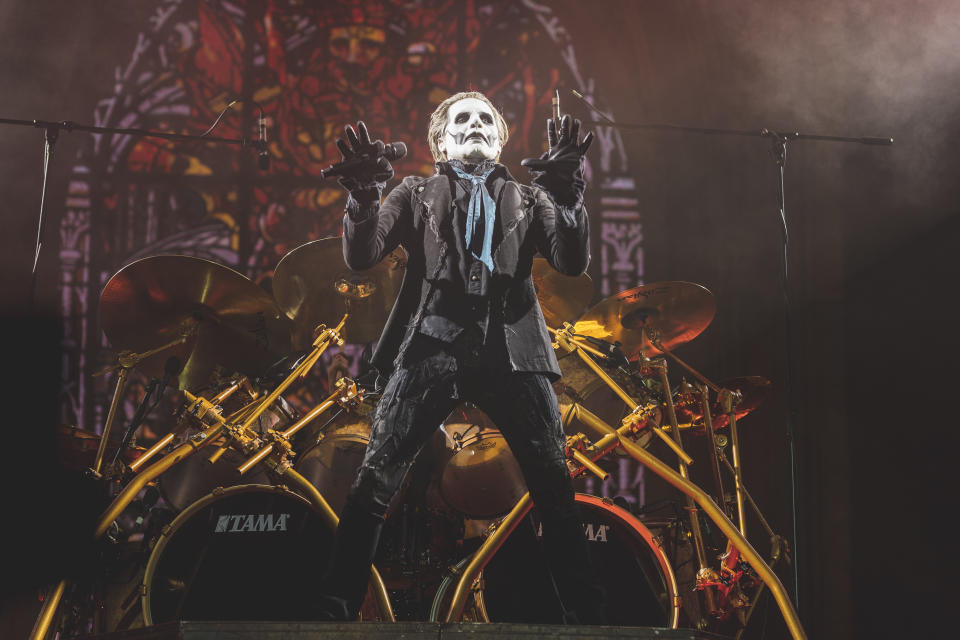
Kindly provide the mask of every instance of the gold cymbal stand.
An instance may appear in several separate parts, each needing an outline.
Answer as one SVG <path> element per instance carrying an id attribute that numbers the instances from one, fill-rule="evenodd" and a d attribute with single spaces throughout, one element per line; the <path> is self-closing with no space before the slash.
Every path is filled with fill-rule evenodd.
<path id="1" fill-rule="evenodd" d="M 746 536 L 746 521 L 744 505 L 744 490 L 740 468 L 740 453 L 739 442 L 736 425 L 735 407 L 740 401 L 739 393 L 723 389 L 711 381 L 702 374 L 661 344 L 659 330 L 644 326 L 643 330 L 650 342 L 656 349 L 676 362 L 693 375 L 704 385 L 717 393 L 730 420 L 731 438 L 730 442 L 733 460 L 738 522 L 741 534 Z M 706 421 L 709 414 L 709 404 L 706 398 L 702 393 L 702 406 Z M 716 441 L 712 440 L 710 450 L 716 455 Z M 665 395 L 670 396 L 668 387 Z M 712 420 L 709 428 L 712 432 Z"/>
<path id="2" fill-rule="evenodd" d="M 154 349 L 141 353 L 136 353 L 126 350 L 119 352 L 117 364 L 97 372 L 94 376 L 104 375 L 110 371 L 119 369 L 114 393 L 104 426 L 93 466 L 89 471 L 95 478 L 100 478 L 102 465 L 110 435 L 115 420 L 118 407 L 131 369 L 144 359 L 170 348 L 184 343 L 195 330 L 195 325 L 191 324 L 186 326 L 178 338 Z"/>
<path id="3" fill-rule="evenodd" d="M 806 636 L 795 609 L 778 577 L 706 492 L 638 445 L 627 435 L 633 431 L 633 413 L 642 413 L 636 410 L 628 415 L 620 429 L 615 429 L 593 414 L 584 410 L 580 414 L 588 416 L 591 426 L 606 434 L 596 443 L 585 450 L 601 456 L 616 446 L 621 447 L 632 457 L 692 499 L 717 526 L 756 572 L 761 580 L 770 589 L 794 640 L 805 640 Z M 483 568 L 530 507 L 530 497 L 525 495 L 478 550 L 461 576 L 446 614 L 445 622 L 456 622 L 462 613 L 470 588 Z M 562 330 L 550 330 L 555 335 L 558 345 L 569 351 L 576 351 L 584 358 L 584 345 L 573 336 L 572 326 L 566 322 Z M 585 361 L 622 399 L 630 397 L 591 360 Z"/>
<path id="4" fill-rule="evenodd" d="M 745 538 L 747 534 L 746 511 L 745 505 L 749 504 L 769 538 L 771 547 L 769 566 L 774 567 L 782 557 L 789 563 L 790 559 L 790 551 L 788 541 L 773 530 L 745 486 L 742 475 L 741 454 L 736 414 L 736 407 L 743 399 L 738 391 L 721 388 L 662 345 L 658 331 L 649 327 L 644 327 L 644 331 L 655 348 L 678 363 L 701 382 L 701 402 L 708 438 L 712 435 L 709 448 L 715 461 L 722 462 L 734 480 L 738 525 L 740 533 Z M 709 406 L 708 388 L 714 390 L 729 421 L 732 464 L 723 452 L 725 438 L 712 433 L 712 419 Z M 742 618 L 742 627 L 735 636 L 739 638 L 755 608 L 764 587 L 769 585 L 765 580 L 753 597 Z M 727 560 L 731 555 L 732 540 L 729 540 L 727 549 L 721 563 L 721 570 L 726 569 Z M 724 501 L 721 481 L 716 477 L 717 484 L 720 488 L 721 505 Z M 754 564 L 748 559 L 749 564 Z"/>

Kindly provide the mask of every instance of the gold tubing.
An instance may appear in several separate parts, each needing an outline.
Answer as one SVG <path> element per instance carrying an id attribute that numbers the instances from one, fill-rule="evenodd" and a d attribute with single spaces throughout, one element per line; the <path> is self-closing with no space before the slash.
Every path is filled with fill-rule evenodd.
<path id="1" fill-rule="evenodd" d="M 284 465 L 277 465 L 276 472 L 289 481 L 293 487 L 302 493 L 326 520 L 328 524 L 332 529 L 336 530 L 339 520 L 337 515 L 314 485 L 308 481 L 291 467 Z M 387 590 L 382 578 L 376 567 L 371 566 L 371 579 L 376 599 L 382 614 L 387 621 L 394 622 L 395 618 Z"/>
<path id="2" fill-rule="evenodd" d="M 582 345 L 574 339 L 569 339 L 568 342 L 573 343 L 572 346 L 559 343 L 570 351 L 574 351 L 594 372 L 604 382 L 620 397 L 631 410 L 631 413 L 635 413 L 641 409 L 634 399 L 625 392 L 583 349 Z M 651 424 L 650 427 L 656 435 L 660 437 L 663 442 L 669 446 L 684 463 L 688 465 L 693 463 L 692 458 L 685 452 L 680 444 L 669 437 L 657 426 Z"/>
<path id="3" fill-rule="evenodd" d="M 702 531 L 699 521 L 699 513 L 692 498 L 688 494 L 685 501 L 687 507 L 694 547 L 699 567 L 697 584 L 700 584 L 701 577 L 713 573 L 707 561 Z M 677 419 L 667 372 L 666 361 L 656 367 L 663 392 L 664 403 L 666 404 L 669 422 L 672 428 L 671 434 L 678 447 L 682 447 L 682 438 Z M 706 610 L 708 614 L 713 615 L 716 611 L 714 596 L 712 587 L 707 587 L 702 590 Z M 689 481 L 689 474 L 687 465 L 681 459 L 678 463 L 679 473 L 683 480 Z"/>
<path id="4" fill-rule="evenodd" d="M 712 417 L 709 406 L 709 391 L 707 385 L 701 385 L 700 390 L 700 400 L 704 418 L 704 428 L 710 454 L 711 466 L 715 485 L 716 497 L 719 505 L 726 511 L 726 506 L 722 478 L 720 470 L 719 453 L 716 444 L 715 434 L 712 421 Z"/>
<path id="5" fill-rule="evenodd" d="M 99 477 L 106 448 L 122 395 L 130 370 L 128 367 L 121 367 L 117 380 L 115 391 L 108 413 L 97 451 L 93 467 L 93 473 Z"/>
<path id="6" fill-rule="evenodd" d="M 573 449 L 571 452 L 572 456 L 576 462 L 595 475 L 602 481 L 606 481 L 609 477 L 609 473 L 600 467 L 588 457 L 580 451 Z"/>
<path id="7" fill-rule="evenodd" d="M 629 454 L 676 488 L 695 501 L 741 554 L 771 591 L 778 605 L 792 636 L 796 640 L 806 640 L 806 635 L 791 601 L 779 579 L 723 512 L 702 489 L 693 483 L 681 477 L 677 472 L 648 452 L 627 439 L 621 438 L 620 443 Z"/>
<path id="8" fill-rule="evenodd" d="M 140 456 L 129 465 L 129 469 L 134 472 L 136 472 L 150 459 L 165 448 L 175 437 L 175 435 L 172 431 L 162 438 L 149 449 Z"/>
<path id="9" fill-rule="evenodd" d="M 98 539 L 105 533 L 109 526 L 134 499 L 141 490 L 150 482 L 158 477 L 179 462 L 211 442 L 220 432 L 224 426 L 219 423 L 195 435 L 189 440 L 135 476 L 130 482 L 116 497 L 101 517 L 94 532 L 94 540 Z"/>
<path id="10" fill-rule="evenodd" d="M 735 493 L 737 506 L 739 527 L 742 535 L 747 536 L 744 490 L 740 457 L 740 451 L 736 415 L 732 394 L 726 393 L 723 399 L 724 409 L 728 415 L 729 422 L 730 440 L 734 473 Z"/>
<path id="11" fill-rule="evenodd" d="M 280 434 L 282 438 L 287 439 L 296 433 L 319 415 L 331 407 L 335 402 L 335 398 L 342 392 L 338 389 L 319 405 L 315 407 L 303 417 Z M 261 461 L 275 449 L 274 444 L 270 443 L 258 451 L 238 468 L 238 472 L 242 475 L 246 474 L 252 467 Z"/>
<path id="12" fill-rule="evenodd" d="M 475 553 L 467 567 L 463 572 L 457 585 L 444 622 L 457 622 L 462 614 L 466 599 L 474 582 L 482 569 L 532 507 L 532 500 L 528 491 L 504 518 L 499 525 Z"/>
<path id="13" fill-rule="evenodd" d="M 769 523 L 763 515 L 759 507 L 748 490 L 747 490 L 744 484 L 743 489 L 743 495 L 747 502 L 751 507 L 759 521 L 762 527 L 769 537 L 773 538 L 777 535 L 774 531 Z M 732 477 L 736 474 L 730 462 L 726 458 L 721 458 L 726 468 Z"/>
<path id="14" fill-rule="evenodd" d="M 310 370 L 332 341 L 340 342 L 339 332 L 343 327 L 349 315 L 345 314 L 335 329 L 324 329 L 313 343 L 314 349 L 306 359 L 288 375 L 286 379 L 264 399 L 260 405 L 247 417 L 239 429 L 244 433 L 260 415 L 298 378 Z"/>
<path id="15" fill-rule="evenodd" d="M 29 640 L 44 640 L 48 633 L 57 609 L 65 590 L 67 584 L 65 579 L 58 582 L 55 586 L 48 590 L 42 608 L 29 637 Z"/>

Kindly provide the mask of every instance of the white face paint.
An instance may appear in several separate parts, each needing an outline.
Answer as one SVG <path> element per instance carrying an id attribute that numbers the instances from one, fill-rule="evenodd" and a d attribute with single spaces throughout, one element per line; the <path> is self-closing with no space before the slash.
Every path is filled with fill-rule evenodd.
<path id="1" fill-rule="evenodd" d="M 462 161 L 475 163 L 487 159 L 496 159 L 499 155 L 502 147 L 493 112 L 487 104 L 477 98 L 464 98 L 454 103 L 448 111 L 447 122 L 443 137 L 438 144 L 438 148 L 447 155 L 448 160 L 458 159 Z"/>

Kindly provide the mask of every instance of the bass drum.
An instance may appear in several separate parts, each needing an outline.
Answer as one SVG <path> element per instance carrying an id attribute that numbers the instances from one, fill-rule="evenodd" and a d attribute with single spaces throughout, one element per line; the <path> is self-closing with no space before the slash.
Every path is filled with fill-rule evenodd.
<path id="1" fill-rule="evenodd" d="M 183 620 L 310 620 L 311 588 L 326 567 L 334 534 L 304 498 L 284 488 L 264 485 L 239 485 L 217 490 L 188 507 L 161 534 L 153 549 L 146 567 L 140 593 L 144 620 L 147 625 Z"/>
<path id="2" fill-rule="evenodd" d="M 680 608 L 676 580 L 670 564 L 659 542 L 641 522 L 627 511 L 601 498 L 577 493 L 576 497 L 593 563 L 601 584 L 606 592 L 608 625 L 677 628 Z M 562 613 L 538 538 L 541 525 L 534 509 L 510 535 L 483 570 L 483 588 L 477 603 L 489 621 L 552 624 L 562 624 Z"/>

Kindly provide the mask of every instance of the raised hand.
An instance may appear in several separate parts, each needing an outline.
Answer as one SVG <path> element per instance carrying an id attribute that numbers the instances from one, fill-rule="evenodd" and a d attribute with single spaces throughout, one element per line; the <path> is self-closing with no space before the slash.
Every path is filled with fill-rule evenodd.
<path id="1" fill-rule="evenodd" d="M 344 127 L 346 139 L 338 138 L 336 144 L 342 155 L 342 163 L 351 162 L 350 166 L 342 168 L 339 172 L 339 183 L 356 197 L 363 196 L 365 200 L 373 196 L 374 190 L 378 199 L 386 182 L 395 175 L 392 166 L 384 155 L 384 144 L 382 140 L 371 141 L 366 125 L 362 121 L 358 121 L 356 131 L 350 124 Z"/>
<path id="2" fill-rule="evenodd" d="M 554 118 L 547 119 L 547 135 L 550 149 L 539 158 L 529 158 L 522 160 L 521 164 L 537 174 L 533 182 L 548 191 L 559 204 L 573 206 L 580 203 L 585 185 L 583 178 L 583 159 L 593 140 L 593 133 L 589 132 L 580 141 L 580 121 L 565 114 L 558 124 Z"/>

